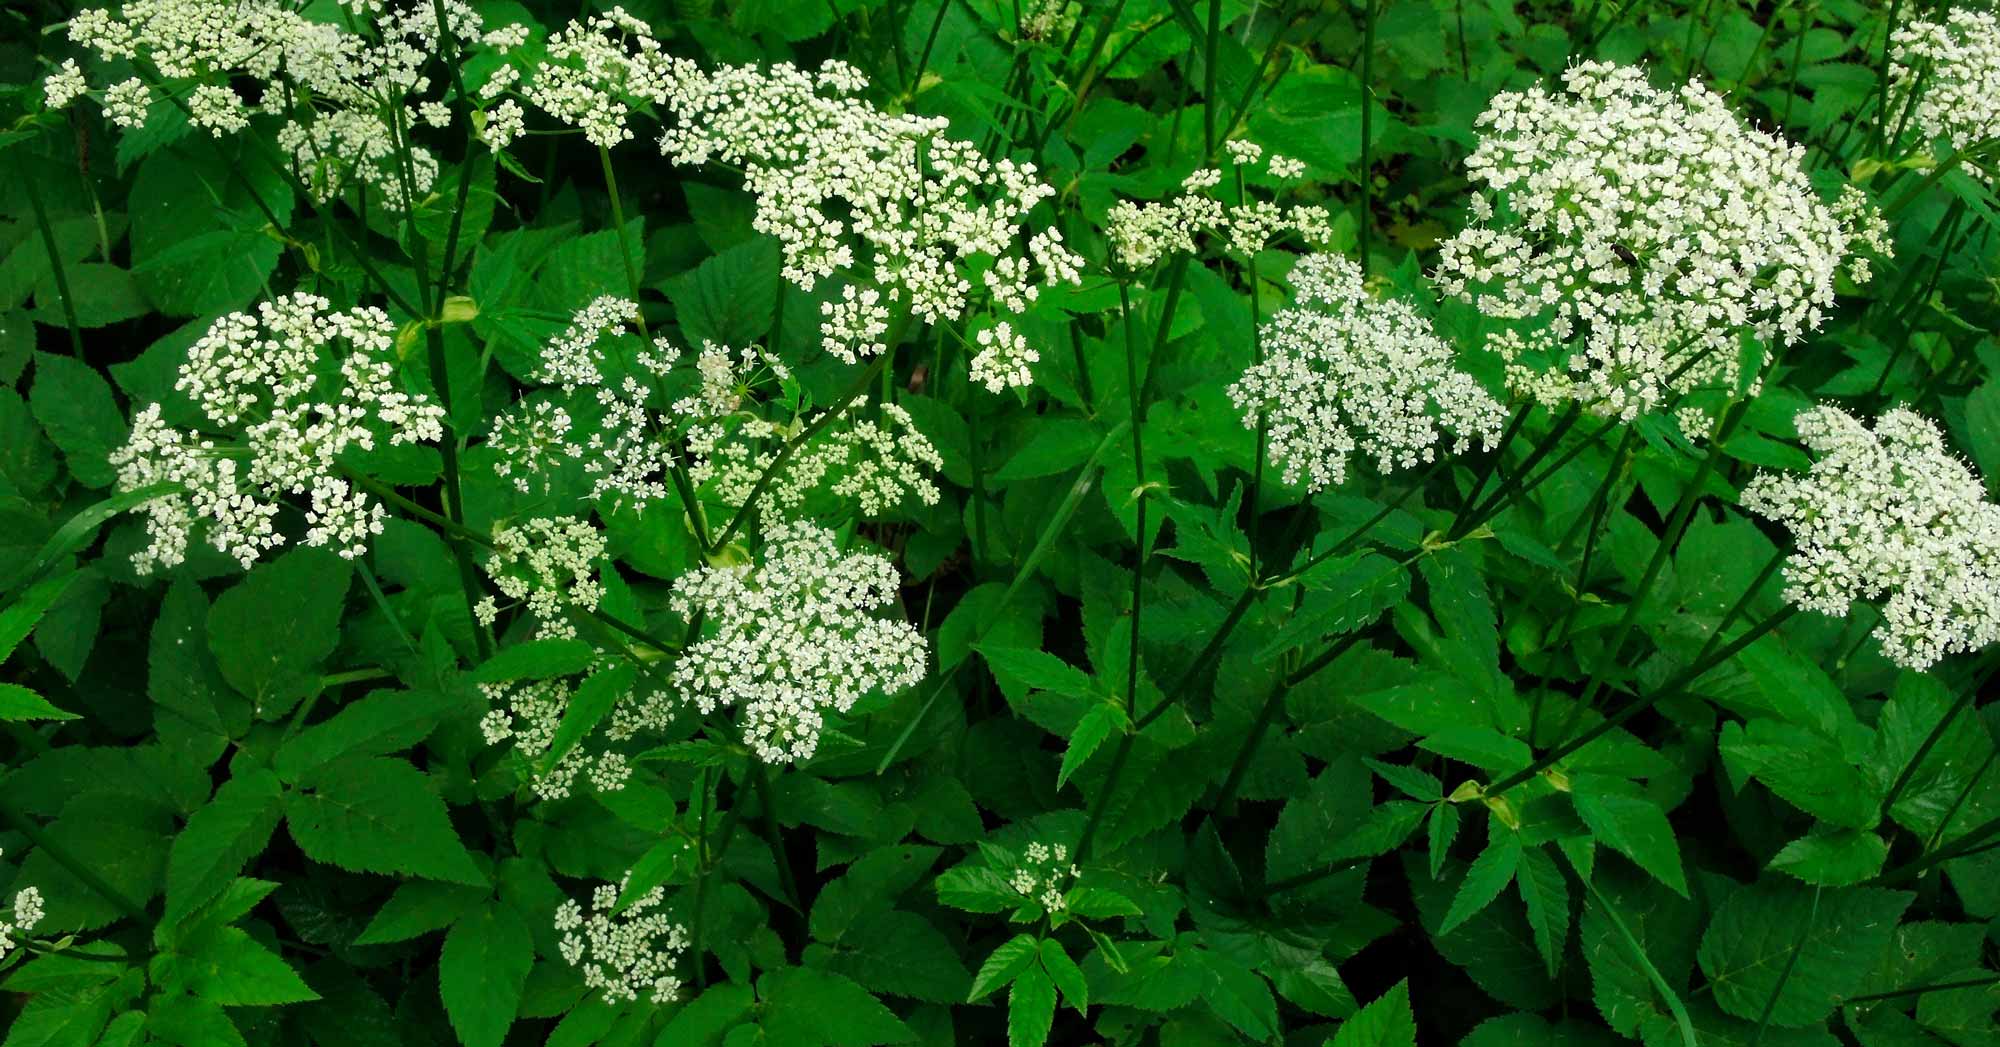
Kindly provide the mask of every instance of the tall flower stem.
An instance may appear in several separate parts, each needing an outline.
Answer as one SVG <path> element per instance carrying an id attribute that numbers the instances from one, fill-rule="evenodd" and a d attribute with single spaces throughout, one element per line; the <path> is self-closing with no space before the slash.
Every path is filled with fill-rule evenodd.
<path id="1" fill-rule="evenodd" d="M 74 298 L 67 277 L 66 269 L 50 222 L 38 183 L 38 176 L 31 173 L 19 179 L 19 183 L 25 190 L 48 261 L 74 357 L 80 361 L 84 359 L 85 353 L 74 303 Z"/>
<path id="2" fill-rule="evenodd" d="M 1635 700 L 1624 709 L 1573 742 L 1567 740 L 1586 704 L 1580 700 L 1574 704 L 1558 735 L 1559 743 L 1525 775 L 1530 775 L 1566 756 L 1659 700 L 1676 695 L 1690 686 L 1711 668 L 1788 619 L 1796 611 L 1791 605 L 1775 613 L 1717 652 L 1722 636 L 1751 606 L 1756 596 L 1783 564 L 1787 554 L 1779 549 L 1725 612 L 1687 668 L 1648 697 Z"/>
<path id="3" fill-rule="evenodd" d="M 1590 704 L 1604 683 L 1607 671 L 1618 662 L 1625 642 L 1647 602 L 1655 583 L 1686 529 L 1708 481 L 1720 461 L 1722 448 L 1746 412 L 1750 402 L 1747 398 L 1738 398 L 1732 402 L 1710 437 L 1708 449 L 1690 482 L 1683 490 L 1633 593 L 1613 630 L 1612 637 L 1572 711 L 1572 721 Z M 1775 570 L 1775 561 L 1766 571 Z"/>
<path id="4" fill-rule="evenodd" d="M 431 379 L 443 409 L 443 439 L 440 443 L 443 478 L 441 498 L 445 516 L 463 528 L 464 520 L 457 418 L 441 321 L 441 302 L 431 286 L 429 247 L 416 221 L 415 172 L 402 104 L 392 105 L 390 127 L 396 152 L 407 241 L 413 257 Z M 493 651 L 493 640 L 475 612 L 480 590 L 475 568 L 463 542 L 450 541 L 478 658 L 484 661 Z M 447 25 L 439 24 L 438 31 L 441 38 L 449 34 Z M 440 295 L 446 279 L 441 273 L 437 282 Z"/>
<path id="5" fill-rule="evenodd" d="M 1363 11 L 1363 37 L 1359 74 L 1361 89 L 1360 150 L 1359 168 L 1360 200 L 1357 224 L 1359 267 L 1364 281 L 1370 270 L 1370 257 L 1372 214 L 1372 190 L 1371 149 L 1373 94 L 1373 60 L 1375 48 L 1376 10 L 1377 0 L 1361 0 Z"/>
<path id="6" fill-rule="evenodd" d="M 599 145 L 597 152 L 609 202 L 617 243 L 638 330 L 642 338 L 650 335 L 640 302 L 641 276 L 632 248 L 622 205 L 622 198 L 608 148 Z M 711 553 L 722 543 L 710 543 L 706 519 L 694 486 L 688 474 L 684 454 L 673 454 L 667 462 L 669 473 L 699 547 Z M 784 289 L 781 281 L 777 301 L 782 305 Z M 774 325 L 782 321 L 782 313 L 773 308 L 777 315 Z"/>

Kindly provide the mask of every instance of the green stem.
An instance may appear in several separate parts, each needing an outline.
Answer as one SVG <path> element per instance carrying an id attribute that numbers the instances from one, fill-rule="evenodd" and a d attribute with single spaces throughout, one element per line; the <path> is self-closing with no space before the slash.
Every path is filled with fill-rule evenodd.
<path id="1" fill-rule="evenodd" d="M 1531 778 L 1661 701 L 1683 694 L 1708 671 L 1781 625 L 1796 613 L 1796 607 L 1787 605 L 1712 654 L 1679 673 L 1653 693 L 1637 698 L 1621 710 L 1575 738 L 1549 751 L 1521 770 L 1500 780 L 1483 791 L 1485 797 L 1495 797 Z M 1719 630 L 1711 636 L 1711 642 L 1721 634 Z"/>
<path id="2" fill-rule="evenodd" d="M 1599 660 L 1577 702 L 1576 715 L 1589 705 L 1603 685 L 1608 669 L 1618 663 L 1625 642 L 1642 611 L 1658 578 L 1688 525 L 1710 477 L 1721 460 L 1722 448 L 1746 412 L 1751 401 L 1740 398 L 1732 403 L 1710 436 L 1709 446 L 1691 482 L 1684 488 L 1648 563 L 1614 630 L 1604 657 Z"/>
<path id="3" fill-rule="evenodd" d="M 1933 992 L 1969 988 L 1978 988 L 2000 983 L 1999 974 L 1918 985 L 1901 989 L 1849 997 L 1844 1002 L 1851 1004 L 1873 1002 Z"/>
<path id="4" fill-rule="evenodd" d="M 768 765 L 753 757 L 751 761 L 754 773 L 752 783 L 757 792 L 761 810 L 761 817 L 786 899 L 794 911 L 803 913 L 802 900 L 787 853 L 780 827 L 777 822 L 771 798 L 772 790 Z"/>
<path id="5" fill-rule="evenodd" d="M 724 548 L 743 526 L 764 490 L 802 446 L 844 413 L 849 406 L 869 390 L 879 370 L 886 366 L 890 354 L 886 352 L 877 356 L 860 378 L 835 406 L 822 413 L 786 444 L 760 474 L 743 503 L 716 536 L 703 546 L 710 556 Z"/>
<path id="6" fill-rule="evenodd" d="M 1347 551 L 1373 528 L 1402 507 L 1416 493 L 1424 489 L 1433 475 L 1443 467 L 1445 459 L 1441 458 L 1424 471 L 1419 477 L 1391 502 L 1385 504 L 1374 515 L 1322 552 L 1313 556 L 1297 567 L 1262 583 L 1263 588 L 1278 588 L 1292 583 L 1321 564 Z"/>
<path id="7" fill-rule="evenodd" d="M 143 927 L 148 921 L 145 909 L 109 883 L 87 864 L 79 860 L 51 838 L 29 818 L 7 805 L 0 804 L 0 816 L 13 825 L 38 849 L 82 883 Z"/>
<path id="8" fill-rule="evenodd" d="M 939 6 L 916 65 L 913 77 L 904 84 L 904 96 L 906 100 L 913 98 L 920 88 L 934 47 L 940 33 L 943 22 L 952 0 L 940 0 Z"/>
<path id="9" fill-rule="evenodd" d="M 1928 733 L 1910 759 L 1901 769 L 1886 794 L 1880 806 L 1880 817 L 1886 817 L 1897 799 L 1908 785 L 1917 771 L 1962 711 L 1971 706 L 1978 695 L 1978 688 L 1969 688 L 1948 709 Z"/>
<path id="10" fill-rule="evenodd" d="M 80 361 L 84 359 L 85 353 L 71 291 L 66 272 L 35 174 L 30 173 L 17 180 L 26 192 L 51 269 L 51 273 L 70 340 L 73 356 Z"/>
<path id="11" fill-rule="evenodd" d="M 1216 136 L 1217 125 L 1216 94 L 1218 54 L 1221 31 L 1220 20 L 1221 0 L 1210 0 L 1208 7 L 1203 72 L 1204 85 L 1203 94 L 1204 147 L 1207 154 L 1212 156 L 1219 145 Z"/>
<path id="12" fill-rule="evenodd" d="M 1364 280 L 1370 271 L 1370 257 L 1372 213 L 1371 137 L 1372 133 L 1373 85 L 1372 70 L 1375 47 L 1376 0 L 1362 0 L 1364 23 L 1359 75 L 1361 88 L 1360 147 L 1359 169 L 1360 189 L 1360 204 L 1357 223 L 1359 267 Z"/>

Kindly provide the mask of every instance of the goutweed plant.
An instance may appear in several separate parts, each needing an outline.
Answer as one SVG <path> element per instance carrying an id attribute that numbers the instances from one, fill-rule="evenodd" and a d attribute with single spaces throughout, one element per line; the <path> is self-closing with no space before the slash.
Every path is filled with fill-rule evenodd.
<path id="1" fill-rule="evenodd" d="M 1375 0 L 649 0 L 572 8 L 533 0 L 27 0 L 0 13 L 0 1047 L 319 1045 L 858 1047 L 875 1044 L 1978 1047 L 2000 1043 L 2000 371 L 2000 22 L 1980 4 Z"/>

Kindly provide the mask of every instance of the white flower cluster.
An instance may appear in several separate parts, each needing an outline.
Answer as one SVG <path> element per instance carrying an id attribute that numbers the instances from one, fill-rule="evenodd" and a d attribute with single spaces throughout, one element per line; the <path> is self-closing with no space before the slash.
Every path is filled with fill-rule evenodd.
<path id="1" fill-rule="evenodd" d="M 683 982 L 673 973 L 678 957 L 689 947 L 685 926 L 671 921 L 663 910 L 664 888 L 656 886 L 621 909 L 616 902 L 630 879 L 629 871 L 616 885 L 602 884 L 592 892 L 592 906 L 588 915 L 575 900 L 567 900 L 555 911 L 554 926 L 563 936 L 559 949 L 566 963 L 582 969 L 587 988 L 602 990 L 609 1001 L 637 1002 L 643 993 L 657 1004 L 678 1000 Z"/>
<path id="2" fill-rule="evenodd" d="M 1026 847 L 1023 862 L 1015 867 L 1009 878 L 1009 885 L 1018 893 L 1036 902 L 1043 910 L 1052 913 L 1067 909 L 1066 891 L 1080 875 L 1078 867 L 1070 862 L 1066 845 L 1035 842 Z"/>
<path id="3" fill-rule="evenodd" d="M 69 21 L 70 40 L 96 51 L 103 61 L 147 64 L 177 93 L 185 92 L 190 124 L 218 136 L 244 130 L 255 112 L 281 117 L 275 139 L 313 195 L 324 201 L 357 182 L 380 192 L 380 205 L 399 211 L 406 205 L 404 174 L 395 160 L 399 139 L 409 145 L 408 195 L 419 198 L 430 190 L 439 166 L 434 154 L 407 138 L 416 125 L 444 126 L 450 118 L 424 69 L 445 46 L 434 2 L 419 0 L 387 9 L 381 4 L 360 5 L 341 22 L 320 19 L 283 0 L 129 0 L 115 9 L 86 8 Z M 527 38 L 520 25 L 486 31 L 481 15 L 463 0 L 444 0 L 445 24 L 461 54 L 477 48 L 504 53 Z M 120 127 L 137 128 L 145 123 L 152 92 L 136 77 L 105 90 L 105 115 Z M 64 85 L 73 95 L 85 89 L 78 74 Z M 246 87 L 257 100 L 253 108 L 234 85 Z"/>
<path id="4" fill-rule="evenodd" d="M 493 708 L 479 721 L 483 737 L 490 746 L 511 742 L 516 754 L 529 764 L 531 788 L 543 799 L 556 800 L 569 796 L 577 778 L 583 775 L 600 793 L 621 790 L 630 774 L 630 766 L 623 754 L 615 750 L 591 751 L 580 744 L 572 747 L 551 766 L 546 758 L 574 692 L 570 684 L 560 678 L 498 684 L 480 684 L 481 692 Z M 635 702 L 632 694 L 620 696 L 614 710 Z"/>
<path id="5" fill-rule="evenodd" d="M 1082 263 L 1053 229 L 1029 235 L 1022 222 L 1037 204 L 1055 193 L 1031 164 L 985 158 L 975 144 L 946 137 L 944 119 L 887 113 L 854 96 L 867 85 L 864 77 L 845 63 L 829 62 L 811 75 L 789 64 L 726 67 L 709 74 L 690 62 L 674 62 L 665 105 L 676 122 L 661 138 L 661 150 L 679 164 L 720 162 L 740 167 L 756 200 L 755 228 L 778 238 L 784 253 L 786 279 L 808 290 L 820 279 L 854 267 L 929 324 L 963 316 L 974 288 L 966 263 L 978 257 L 992 260 L 980 279 L 997 304 L 1019 313 L 1047 286 L 1074 281 Z M 880 351 L 879 343 L 857 339 L 852 352 Z M 843 318 L 843 331 L 856 323 Z"/>
<path id="6" fill-rule="evenodd" d="M 182 562 L 192 529 L 205 523 L 208 542 L 248 567 L 265 550 L 284 543 L 275 525 L 283 497 L 308 496 L 306 545 L 331 547 L 348 559 L 364 554 L 369 537 L 382 531 L 383 509 L 338 476 L 336 460 L 345 450 L 441 440 L 444 411 L 424 395 L 401 392 L 395 380 L 394 326 L 379 308 L 333 310 L 327 298 L 296 293 L 259 305 L 256 314 L 232 313 L 217 320 L 191 348 L 175 387 L 189 395 L 215 430 L 243 434 L 240 446 L 181 431 L 163 422 L 159 405 L 150 405 L 135 416 L 127 444 L 110 456 L 121 492 L 163 483 L 177 483 L 181 490 L 146 502 L 150 544 L 133 558 L 141 574 Z"/>
<path id="7" fill-rule="evenodd" d="M 1427 320 L 1405 301 L 1374 301 L 1365 290 L 1360 269 L 1345 257 L 1312 254 L 1299 262 L 1292 275 L 1298 305 L 1275 313 L 1260 332 L 1267 355 L 1228 390 L 1249 428 L 1266 421 L 1270 461 L 1282 469 L 1285 483 L 1300 483 L 1315 492 L 1345 481 L 1348 455 L 1357 450 L 1372 457 L 1382 474 L 1434 460 L 1440 444 L 1449 443 L 1451 453 L 1464 453 L 1476 439 L 1487 450 L 1496 443 L 1506 411 L 1475 379 L 1454 367 L 1451 346 L 1436 336 Z"/>
<path id="8" fill-rule="evenodd" d="M 1066 37 L 1074 27 L 1081 11 L 1080 5 L 1073 0 L 1030 0 L 1020 11 L 1019 33 L 1022 39 L 1036 41 L 1055 41 Z"/>
<path id="9" fill-rule="evenodd" d="M 767 528 L 761 563 L 754 567 L 701 568 L 675 582 L 670 605 L 686 618 L 699 611 L 715 630 L 685 649 L 673 670 L 673 684 L 705 714 L 719 707 L 741 708 L 744 740 L 762 761 L 777 763 L 809 758 L 816 752 L 826 710 L 844 712 L 870 691 L 896 692 L 921 680 L 926 670 L 927 641 L 909 622 L 877 620 L 867 612 L 892 603 L 899 587 L 895 566 L 878 555 L 841 553 L 831 532 L 807 523 L 779 522 Z"/>
<path id="10" fill-rule="evenodd" d="M 43 91 L 45 104 L 51 109 L 58 110 L 67 108 L 74 99 L 86 93 L 88 86 L 81 70 L 74 59 L 66 59 L 58 69 L 45 79 Z"/>
<path id="11" fill-rule="evenodd" d="M 1942 22 L 1914 18 L 1898 28 L 1892 39 L 1890 91 L 1886 103 L 1888 113 L 1909 113 L 1911 122 L 1927 142 L 1943 137 L 1954 150 L 1966 150 L 2000 138 L 2000 18 L 1990 11 L 1953 5 Z"/>
<path id="12" fill-rule="evenodd" d="M 1866 249 L 1886 253 L 1885 227 L 1854 186 L 1833 206 L 1821 201 L 1804 171 L 1803 148 L 1745 126 L 1721 98 L 1694 81 L 1674 93 L 1652 88 L 1640 69 L 1587 61 L 1568 70 L 1561 93 L 1538 88 L 1499 94 L 1477 121 L 1484 137 L 1466 164 L 1475 186 L 1470 225 L 1443 244 L 1439 275 L 1443 291 L 1475 303 L 1482 313 L 1508 324 L 1490 343 L 1508 362 L 1509 383 L 1545 402 L 1580 401 L 1598 413 L 1630 420 L 1677 394 L 1735 386 L 1744 334 L 1785 346 L 1818 326 L 1834 299 L 1837 273 L 1868 279 Z"/>
<path id="13" fill-rule="evenodd" d="M 797 510 L 814 491 L 825 490 L 836 497 L 854 499 L 864 516 L 879 516 L 913 496 L 926 505 L 936 505 L 940 495 L 931 475 L 944 467 L 941 457 L 903 406 L 884 403 L 873 418 L 861 413 L 844 418 L 798 449 L 766 486 L 764 496 L 783 511 Z M 730 506 L 745 505 L 762 474 L 773 465 L 791 429 L 755 418 L 698 424 L 689 429 L 690 479 Z"/>
<path id="14" fill-rule="evenodd" d="M 1319 204 L 1282 207 L 1268 200 L 1246 200 L 1226 205 L 1216 194 L 1224 177 L 1221 168 L 1200 168 L 1183 180 L 1180 193 L 1166 200 L 1149 202 L 1119 201 L 1108 214 L 1105 231 L 1119 262 L 1133 271 L 1147 268 L 1171 254 L 1195 252 L 1202 237 L 1221 234 L 1232 251 L 1245 256 L 1256 254 L 1280 234 L 1293 231 L 1308 244 L 1322 244 L 1332 236 L 1329 212 Z M 1229 161 L 1246 168 L 1265 158 L 1261 145 L 1234 139 L 1224 144 Z M 1303 172 L 1303 164 L 1279 155 L 1270 155 L 1266 167 L 1274 177 L 1290 180 Z"/>
<path id="15" fill-rule="evenodd" d="M 980 349 L 971 359 L 969 367 L 971 380 L 986 387 L 989 392 L 998 393 L 1007 388 L 1025 387 L 1032 383 L 1032 365 L 1039 361 L 1039 353 L 1005 321 L 999 321 L 989 328 L 983 329 L 975 336 Z"/>
<path id="16" fill-rule="evenodd" d="M 1817 458 L 1807 475 L 1761 474 L 1744 487 L 1742 505 L 1792 531 L 1796 547 L 1786 564 L 1787 599 L 1800 607 L 1832 615 L 1845 615 L 1854 601 L 1886 598 L 1876 635 L 1889 659 L 1911 669 L 1924 670 L 1945 654 L 1974 651 L 2000 638 L 2000 506 L 1985 500 L 1981 479 L 1948 451 L 1936 424 L 1911 410 L 1895 409 L 1879 417 L 1872 431 L 1862 421 L 1832 406 L 1803 411 L 1795 420 L 1801 439 Z"/>
<path id="17" fill-rule="evenodd" d="M 604 295 L 576 312 L 567 328 L 544 346 L 535 377 L 568 393 L 590 387 L 603 415 L 591 427 L 574 424 L 569 410 L 543 399 L 518 405 L 497 420 L 488 443 L 497 454 L 496 471 L 525 493 L 565 461 L 578 460 L 592 483 L 591 496 L 646 502 L 669 496 L 664 472 L 675 459 L 673 434 L 677 416 L 707 414 L 708 397 L 722 395 L 707 387 L 711 381 L 734 381 L 736 375 L 725 352 L 710 347 L 696 365 L 704 384 L 703 394 L 674 403 L 667 411 L 654 406 L 657 380 L 668 374 L 682 353 L 659 336 L 648 347 L 632 332 L 639 316 L 636 302 Z M 719 351 L 723 354 L 720 369 L 708 358 Z"/>
<path id="18" fill-rule="evenodd" d="M 0 916 L 0 960 L 4 960 L 16 945 L 15 935 L 24 935 L 40 922 L 44 915 L 44 904 L 39 890 L 33 886 L 17 891 L 11 909 L 7 911 L 5 916 Z"/>
<path id="19" fill-rule="evenodd" d="M 632 103 L 663 105 L 674 59 L 666 55 L 646 22 L 615 6 L 610 11 L 572 23 L 547 39 L 547 59 L 539 64 L 523 90 L 530 101 L 564 123 L 580 128 L 591 144 L 608 149 L 634 137 L 626 122 Z"/>
<path id="20" fill-rule="evenodd" d="M 504 596 L 524 604 L 536 620 L 539 637 L 575 637 L 576 629 L 569 617 L 570 610 L 594 611 L 604 593 L 597 576 L 597 567 L 607 551 L 605 535 L 586 520 L 566 517 L 532 518 L 517 526 L 501 525 L 493 531 L 493 550 L 484 567 Z M 496 609 L 490 596 L 477 608 L 490 626 Z"/>

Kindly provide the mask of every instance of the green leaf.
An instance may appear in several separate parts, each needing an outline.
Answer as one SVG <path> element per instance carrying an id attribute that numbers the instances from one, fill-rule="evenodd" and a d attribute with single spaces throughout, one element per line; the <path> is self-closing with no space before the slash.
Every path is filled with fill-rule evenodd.
<path id="1" fill-rule="evenodd" d="M 1043 651 L 991 643 L 980 643 L 978 649 L 995 675 L 999 680 L 1017 683 L 1034 690 L 1042 690 L 1070 696 L 1091 696 L 1094 692 L 1092 678 L 1086 673 Z"/>
<path id="2" fill-rule="evenodd" d="M 1913 897 L 1910 893 L 1871 888 L 1811 889 L 1782 880 L 1766 880 L 1731 893 L 1714 912 L 1698 953 L 1699 964 L 1711 983 L 1713 997 L 1725 1012 L 1752 1021 L 1760 1021 L 1769 1005 L 1769 1024 L 1783 1028 L 1810 1026 L 1825 1019 L 1835 1006 L 1864 987 Z"/>
<path id="3" fill-rule="evenodd" d="M 1031 963 L 1011 984 L 1008 1009 L 1008 1047 L 1039 1047 L 1046 1042 L 1052 1027 L 1057 1002 L 1055 985 L 1048 974 L 1039 966 Z"/>
<path id="4" fill-rule="evenodd" d="M 319 998 L 283 959 L 236 926 L 217 926 L 183 944 L 183 954 L 173 966 L 188 992 L 209 1001 L 226 1006 L 273 1006 L 313 1000 Z"/>
<path id="5" fill-rule="evenodd" d="M 307 729 L 278 747 L 273 766 L 284 781 L 296 784 L 308 781 L 314 771 L 345 758 L 384 755 L 406 749 L 424 740 L 450 713 L 468 708 L 462 696 L 436 691 L 377 691 L 349 704 L 328 720 Z"/>
<path id="6" fill-rule="evenodd" d="M 711 342 L 718 346 L 745 346 L 764 341 L 771 328 L 775 299 L 781 287 L 779 250 L 775 239 L 760 237 L 717 253 L 692 271 L 667 281 L 662 287 L 676 309 L 676 318 L 690 346 Z"/>
<path id="7" fill-rule="evenodd" d="M 319 774 L 310 791 L 288 794 L 285 805 L 288 830 L 309 858 L 351 870 L 391 874 L 407 874 L 479 886 L 486 882 L 462 845 L 427 777 L 405 761 L 377 757 L 342 761 Z"/>
<path id="8" fill-rule="evenodd" d="M 965 1002 L 975 1002 L 992 992 L 1011 983 L 1016 977 L 1036 963 L 1039 947 L 1035 938 L 1028 934 L 1020 934 L 993 950 L 974 977 Z"/>
<path id="9" fill-rule="evenodd" d="M 0 611 L 0 662 L 4 662 L 13 652 L 21 640 L 27 637 L 48 610 L 76 578 L 76 572 L 37 582 Z"/>
<path id="10" fill-rule="evenodd" d="M 78 720 L 78 715 L 62 710 L 31 690 L 18 684 L 0 683 L 0 721 L 59 720 Z"/>
<path id="11" fill-rule="evenodd" d="M 1534 930 L 1536 944 L 1552 977 L 1558 973 L 1568 936 L 1570 913 L 1568 886 L 1557 864 L 1543 847 L 1523 848 L 1515 875 L 1517 886 L 1526 906 L 1530 926 Z"/>
<path id="12" fill-rule="evenodd" d="M 224 679 L 251 700 L 258 716 L 270 718 L 288 713 L 298 700 L 318 688 L 319 666 L 337 645 L 340 634 L 340 617 L 350 577 L 349 565 L 329 551 L 303 547 L 255 567 L 243 580 L 219 596 L 210 609 L 207 625 L 208 640 Z"/>
<path id="13" fill-rule="evenodd" d="M 628 663 L 594 673 L 575 689 L 551 741 L 549 750 L 541 759 L 541 768 L 545 772 L 551 769 L 609 714 L 618 701 L 630 692 L 636 680 L 637 669 Z"/>
<path id="14" fill-rule="evenodd" d="M 596 652 L 590 645 L 580 640 L 565 638 L 545 638 L 503 648 L 469 674 L 475 683 L 500 683 L 520 679 L 541 679 L 576 674 L 586 670 L 596 661 Z"/>
<path id="15" fill-rule="evenodd" d="M 462 885 L 424 880 L 412 880 L 399 885 L 356 938 L 354 945 L 385 944 L 407 940 L 448 927 L 485 895 L 482 889 Z"/>
<path id="16" fill-rule="evenodd" d="M 1399 982 L 1386 993 L 1366 1006 L 1340 1026 L 1328 1047 L 1415 1047 L 1416 1027 L 1409 997 L 1408 981 Z"/>
<path id="17" fill-rule="evenodd" d="M 108 487 L 116 475 L 106 459 L 126 443 L 127 427 L 108 384 L 97 369 L 70 357 L 37 352 L 34 377 L 29 399 L 33 412 L 53 443 L 62 450 L 71 474 L 87 487 Z"/>
<path id="18" fill-rule="evenodd" d="M 1087 761 L 1114 729 L 1122 729 L 1125 719 L 1121 711 L 1107 703 L 1099 702 L 1083 716 L 1070 736 L 1057 774 L 1057 789 L 1063 788 L 1070 776 Z"/>
<path id="19" fill-rule="evenodd" d="M 220 1047 L 246 1044 L 245 1039 L 220 1003 L 187 995 L 158 996 L 151 1003 L 143 1025 L 150 1042 L 175 1045 L 179 1047 Z"/>
<path id="20" fill-rule="evenodd" d="M 1470 867 L 1455 896 L 1439 930 L 1440 934 L 1449 934 L 1481 911 L 1503 892 L 1513 878 L 1522 856 L 1522 848 L 1518 834 L 1504 829 L 1494 822 L 1489 822 L 1489 836 L 1486 847 Z"/>
<path id="21" fill-rule="evenodd" d="M 165 920 L 174 924 L 221 893 L 266 846 L 282 815 L 283 789 L 276 775 L 265 769 L 248 767 L 222 784 L 208 804 L 190 816 L 186 825 L 175 838 L 168 855 Z"/>
<path id="22" fill-rule="evenodd" d="M 1402 601 L 1409 591 L 1409 572 L 1401 565 L 1376 553 L 1366 553 L 1318 567 L 1312 574 L 1307 592 L 1298 611 L 1265 642 L 1255 657 L 1259 662 L 1269 662 L 1299 644 L 1318 644 L 1366 626 L 1386 610 Z"/>
<path id="23" fill-rule="evenodd" d="M 534 961 L 534 945 L 522 917 L 504 903 L 495 901 L 470 911 L 455 922 L 446 934 L 439 962 L 440 995 L 451 1024 L 464 1047 L 500 1047 L 520 1007 L 524 985 Z"/>
<path id="24" fill-rule="evenodd" d="M 1041 941 L 1039 950 L 1042 967 L 1065 1000 L 1081 1014 L 1086 1012 L 1088 1005 L 1088 990 L 1082 971 L 1068 955 L 1059 941 L 1050 937 Z"/>
<path id="25" fill-rule="evenodd" d="M 132 189 L 131 240 L 137 286 L 156 307 L 167 314 L 189 316 L 226 312 L 244 306 L 262 292 L 283 248 L 271 231 L 265 207 L 281 222 L 290 218 L 293 202 L 292 192 L 269 165 L 230 158 L 221 150 L 203 148 L 155 153 L 141 164 Z"/>
<path id="26" fill-rule="evenodd" d="M 1221 1018 L 1246 1036 L 1258 1041 L 1270 1040 L 1280 1029 L 1275 998 L 1264 978 L 1238 961 L 1212 950 L 1205 950 L 1200 955 L 1205 976 L 1200 995 Z"/>
<path id="27" fill-rule="evenodd" d="M 1027 440 L 988 481 L 997 486 L 1004 486 L 1018 480 L 1036 478 L 1068 472 L 1088 460 L 1102 440 L 1102 432 L 1083 419 L 1066 417 L 1040 419 L 1030 433 Z"/>
<path id="28" fill-rule="evenodd" d="M 879 1044 L 902 1043 L 916 1039 L 910 1029 L 887 1008 L 851 980 L 836 974 L 808 968 L 788 967 L 765 973 L 757 985 L 765 1005 L 760 1014 L 760 1025 L 769 1045 L 788 1047 L 870 1047 Z"/>
<path id="29" fill-rule="evenodd" d="M 1599 842 L 1620 852 L 1684 897 L 1689 894 L 1676 839 L 1663 811 L 1627 782 L 1601 775 L 1580 773 L 1572 781 L 1571 799 L 1577 811 Z"/>
<path id="30" fill-rule="evenodd" d="M 1786 845 L 1768 864 L 1769 868 L 1785 872 L 1809 884 L 1834 887 L 1855 885 L 1873 877 L 1881 871 L 1888 853 L 1888 843 L 1873 832 L 1851 829 L 1833 829 L 1813 832 Z"/>

